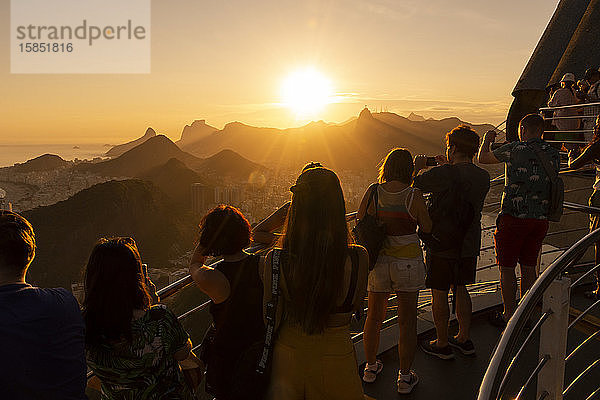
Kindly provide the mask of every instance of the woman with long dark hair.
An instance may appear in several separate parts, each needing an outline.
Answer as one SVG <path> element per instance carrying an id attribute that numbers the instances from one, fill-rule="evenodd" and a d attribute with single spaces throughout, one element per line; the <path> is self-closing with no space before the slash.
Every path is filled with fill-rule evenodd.
<path id="1" fill-rule="evenodd" d="M 152 306 L 147 283 L 147 274 L 142 265 L 139 252 L 133 238 L 100 239 L 92 251 L 85 272 L 85 296 L 83 304 L 83 315 L 86 326 L 86 349 L 88 365 L 101 382 L 103 399 L 192 399 L 177 362 L 187 359 L 190 354 L 191 344 L 188 335 L 176 318 L 166 307 L 159 305 Z"/>
<path id="2" fill-rule="evenodd" d="M 414 167 L 411 153 L 407 149 L 396 148 L 389 152 L 381 164 L 377 183 L 370 186 L 363 197 L 357 217 L 360 221 L 366 214 L 377 215 L 378 220 L 385 226 L 386 235 L 384 243 L 373 269 L 369 274 L 368 289 L 368 310 L 364 328 L 364 348 L 367 362 L 364 371 L 363 380 L 368 383 L 374 382 L 377 374 L 383 369 L 382 361 L 376 359 L 381 327 L 386 315 L 388 300 L 391 292 L 395 292 L 397 301 L 398 325 L 400 330 L 398 347 L 400 366 L 397 383 L 397 391 L 402 394 L 410 393 L 419 380 L 418 375 L 410 369 L 414 358 L 417 344 L 416 325 L 417 303 L 419 290 L 425 288 L 425 268 L 422 251 L 417 233 L 417 226 L 426 233 L 431 232 L 432 224 L 421 191 L 411 187 Z"/>
<path id="3" fill-rule="evenodd" d="M 589 163 L 593 163 L 596 171 L 596 178 L 593 187 L 593 191 L 589 199 L 589 205 L 593 207 L 600 208 L 600 116 L 597 116 L 594 130 L 594 135 L 591 142 L 586 146 L 580 155 L 576 149 L 569 152 L 569 168 L 576 169 L 580 168 Z M 596 289 L 585 293 L 586 297 L 596 299 L 600 299 L 600 270 L 596 272 Z M 600 214 L 590 214 L 590 232 L 600 228 Z M 596 264 L 600 264 L 600 242 L 595 243 L 595 260 Z"/>
<path id="4" fill-rule="evenodd" d="M 278 332 L 274 346 L 271 382 L 268 398 L 289 400 L 318 399 L 363 400 L 363 394 L 350 334 L 349 325 L 352 313 L 362 306 L 368 271 L 368 256 L 364 248 L 349 244 L 349 238 L 343 193 L 337 175 L 329 169 L 318 167 L 305 170 L 299 177 L 291 190 L 293 194 L 286 221 L 280 249 L 275 249 L 268 254 L 263 264 L 264 304 L 271 302 L 271 284 L 273 251 L 281 255 L 280 293 L 276 318 Z"/>
<path id="5" fill-rule="evenodd" d="M 237 208 L 220 204 L 208 213 L 202 220 L 200 227 L 200 238 L 191 260 L 190 273 L 197 286 L 211 298 L 210 312 L 213 318 L 212 341 L 206 349 L 205 361 L 207 365 L 206 382 L 206 390 L 220 400 L 256 399 L 258 389 L 252 387 L 250 380 L 258 362 L 258 356 L 263 348 L 265 330 L 262 315 L 262 305 L 263 287 L 258 273 L 259 256 L 246 253 L 243 249 L 250 243 L 251 229 L 249 222 Z M 213 268 L 204 264 L 208 256 L 223 257 L 223 261 Z"/>

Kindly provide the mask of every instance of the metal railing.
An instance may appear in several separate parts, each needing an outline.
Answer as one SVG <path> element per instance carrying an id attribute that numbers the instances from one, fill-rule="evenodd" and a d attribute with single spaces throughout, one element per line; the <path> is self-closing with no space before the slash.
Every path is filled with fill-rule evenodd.
<path id="1" fill-rule="evenodd" d="M 588 249 L 600 240 L 600 228 L 584 237 L 560 256 L 544 271 L 521 301 L 515 313 L 508 323 L 488 367 L 479 391 L 478 400 L 513 398 L 514 394 L 508 391 L 509 383 L 516 378 L 514 372 L 518 370 L 522 371 L 528 367 L 523 365 L 524 359 L 523 354 L 526 347 L 533 344 L 535 338 L 539 333 L 539 358 L 537 364 L 530 372 L 524 382 L 518 386 L 517 399 L 521 399 L 523 395 L 537 380 L 536 399 L 561 399 L 569 394 L 575 386 L 579 384 L 586 375 L 600 364 L 600 359 L 589 365 L 572 381 L 563 389 L 566 362 L 572 360 L 584 346 L 600 333 L 600 329 L 588 337 L 566 356 L 567 333 L 593 309 L 599 305 L 600 301 L 596 301 L 569 324 L 569 305 L 570 291 L 600 267 L 594 263 L 580 264 L 579 261 Z M 571 268 L 585 266 L 588 270 L 572 284 L 565 274 Z M 523 341 L 525 327 L 533 321 L 536 321 Z M 536 308 L 541 302 L 542 312 L 540 317 L 534 316 Z"/>
<path id="2" fill-rule="evenodd" d="M 585 121 L 591 121 L 592 125 L 600 112 L 600 102 L 596 102 L 592 103 L 585 103 L 561 106 L 547 107 L 543 107 L 539 109 L 541 115 L 545 121 L 578 120 Z M 584 145 L 588 144 L 588 138 L 585 138 L 585 133 L 593 133 L 594 129 L 587 128 L 579 126 L 582 129 L 570 130 L 544 130 L 544 134 L 556 134 L 560 135 L 565 134 L 569 135 L 584 134 L 584 140 L 573 139 L 556 137 L 546 141 L 550 143 L 561 143 L 579 145 Z M 562 116 L 554 116 L 554 112 L 559 110 L 575 110 L 584 112 L 580 115 Z M 549 112 L 553 112 L 552 117 L 544 115 Z"/>

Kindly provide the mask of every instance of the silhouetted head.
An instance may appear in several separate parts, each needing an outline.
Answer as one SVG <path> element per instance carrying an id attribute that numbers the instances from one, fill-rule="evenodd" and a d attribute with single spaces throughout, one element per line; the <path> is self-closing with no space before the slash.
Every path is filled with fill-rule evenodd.
<path id="1" fill-rule="evenodd" d="M 83 313 L 86 326 L 86 342 L 91 343 L 106 341 L 116 341 L 122 339 L 131 340 L 131 324 L 134 309 L 143 310 L 148 309 L 151 304 L 151 298 L 145 283 L 145 274 L 143 270 L 140 255 L 135 242 L 132 238 L 118 237 L 108 239 L 102 238 L 95 245 L 89 258 L 85 272 L 85 296 L 83 304 Z"/>
<path id="2" fill-rule="evenodd" d="M 334 309 L 343 282 L 344 268 L 349 239 L 344 198 L 338 177 L 333 171 L 325 168 L 311 168 L 302 173 L 291 190 L 293 194 L 284 230 L 283 246 L 290 258 L 284 267 L 289 269 L 287 281 L 292 302 L 286 312 L 291 321 L 299 325 L 304 332 L 311 334 L 322 332 L 326 326 L 328 317 Z"/>
<path id="3" fill-rule="evenodd" d="M 36 249 L 35 236 L 32 225 L 23 217 L 16 213 L 9 211 L 0 211 L 0 277 L 5 280 L 23 280 L 27 270 L 34 258 Z"/>
<path id="4" fill-rule="evenodd" d="M 205 255 L 210 256 L 232 255 L 238 253 L 247 246 L 249 245 L 251 237 L 251 226 L 240 210 L 234 207 L 226 205 L 219 205 L 210 211 L 202 220 L 200 224 L 200 238 L 199 243 L 205 250 Z"/>
<path id="5" fill-rule="evenodd" d="M 532 139 L 538 139 L 542 137 L 544 130 L 544 121 L 542 117 L 538 114 L 528 114 L 520 121 L 519 126 L 518 134 L 521 141 L 526 141 Z"/>
<path id="6" fill-rule="evenodd" d="M 378 182 L 381 183 L 392 181 L 399 181 L 407 184 L 411 184 L 414 170 L 414 166 L 411 153 L 406 148 L 395 148 L 388 153 L 382 162 L 379 171 Z"/>
<path id="7" fill-rule="evenodd" d="M 595 83 L 596 81 L 600 80 L 600 72 L 598 69 L 594 68 L 588 68 L 585 73 L 584 78 L 585 80 L 591 84 Z"/>
<path id="8" fill-rule="evenodd" d="M 446 134 L 446 154 L 449 162 L 453 163 L 457 161 L 457 159 L 464 160 L 462 159 L 472 160 L 478 150 L 480 139 L 478 134 L 470 127 L 465 125 L 461 125 L 453 129 Z"/>
<path id="9" fill-rule="evenodd" d="M 301 172 L 305 172 L 307 169 L 316 168 L 321 168 L 324 166 L 319 162 L 309 162 L 302 168 Z"/>
<path id="10" fill-rule="evenodd" d="M 561 86 L 564 88 L 572 88 L 576 83 L 575 75 L 572 73 L 565 73 L 561 79 Z"/>

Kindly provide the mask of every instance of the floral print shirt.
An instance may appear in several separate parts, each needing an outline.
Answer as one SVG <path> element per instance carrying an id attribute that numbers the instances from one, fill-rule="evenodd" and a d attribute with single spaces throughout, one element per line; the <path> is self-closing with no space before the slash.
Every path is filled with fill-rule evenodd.
<path id="1" fill-rule="evenodd" d="M 176 352 L 186 346 L 189 338 L 187 333 L 178 321 L 175 315 L 163 305 L 154 305 L 141 318 L 132 321 L 132 342 L 124 340 L 118 343 L 105 343 L 87 346 L 87 354 L 88 365 L 101 381 L 102 385 L 102 400 L 108 400 L 117 399 L 121 400 L 146 399 L 191 399 L 191 394 L 185 384 L 184 379 L 177 362 L 173 357 Z"/>
<path id="2" fill-rule="evenodd" d="M 507 214 L 517 218 L 547 219 L 548 208 L 550 193 L 550 179 L 547 175 L 541 163 L 533 150 L 533 146 L 540 148 L 542 153 L 546 154 L 552 166 L 558 171 L 560 167 L 559 152 L 543 140 L 539 139 L 534 139 L 524 142 L 512 142 L 504 145 L 492 152 L 498 160 L 505 163 L 505 184 L 501 206 L 501 214 Z"/>

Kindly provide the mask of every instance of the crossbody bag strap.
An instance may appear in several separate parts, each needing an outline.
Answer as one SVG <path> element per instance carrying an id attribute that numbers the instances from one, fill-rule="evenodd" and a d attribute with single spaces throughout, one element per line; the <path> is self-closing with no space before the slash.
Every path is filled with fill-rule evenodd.
<path id="1" fill-rule="evenodd" d="M 357 252 L 355 248 L 351 248 L 349 253 L 351 260 L 351 271 L 350 282 L 347 294 L 345 299 L 342 305 L 337 309 L 341 312 L 351 312 L 354 301 L 358 279 L 358 268 L 359 270 L 358 256 Z"/>
<path id="2" fill-rule="evenodd" d="M 276 318 L 279 295 L 280 269 L 281 249 L 274 249 L 272 253 L 271 272 L 271 301 L 266 306 L 266 325 L 265 340 L 262 354 L 257 367 L 257 373 L 264 375 L 267 371 L 270 359 L 271 359 L 276 325 Z"/>
<path id="3" fill-rule="evenodd" d="M 548 177 L 551 179 L 557 174 L 557 171 L 552 167 L 548 158 L 541 150 L 540 148 L 535 145 L 530 145 L 532 146 L 529 146 L 533 151 L 538 159 L 541 163 Z"/>
<path id="4" fill-rule="evenodd" d="M 374 199 L 375 215 L 376 218 L 377 216 L 378 194 L 378 183 L 374 183 L 374 184 L 370 186 L 373 188 L 370 193 L 366 207 L 365 214 L 368 214 L 368 211 L 370 206 Z"/>

